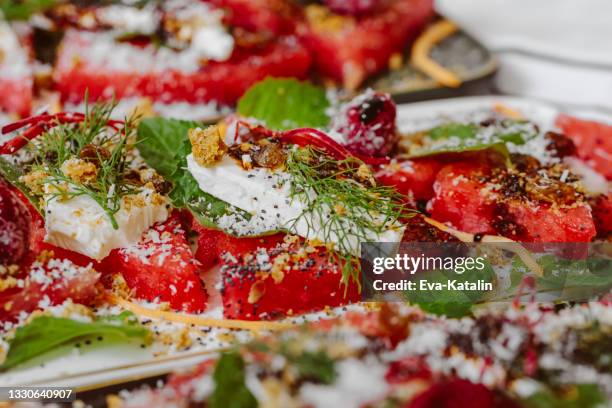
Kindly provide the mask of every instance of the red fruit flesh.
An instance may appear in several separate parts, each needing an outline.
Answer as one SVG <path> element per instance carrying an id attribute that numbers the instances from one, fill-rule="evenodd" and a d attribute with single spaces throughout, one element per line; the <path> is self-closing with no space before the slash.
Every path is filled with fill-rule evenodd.
<path id="1" fill-rule="evenodd" d="M 22 312 L 29 313 L 35 310 L 54 305 L 58 305 L 69 299 L 76 303 L 90 305 L 95 299 L 98 293 L 96 287 L 100 274 L 91 267 L 79 267 L 69 260 L 56 257 L 44 263 L 36 262 L 29 266 L 27 276 L 18 279 L 18 286 L 0 292 L 0 321 L 14 321 Z"/>
<path id="2" fill-rule="evenodd" d="M 407 404 L 406 408 L 451 408 L 460 407 L 487 408 L 518 408 L 518 405 L 507 398 L 501 395 L 495 393 L 482 384 L 475 384 L 463 379 L 453 379 L 448 381 L 437 383 L 432 386 L 424 392 L 418 395 Z"/>
<path id="3" fill-rule="evenodd" d="M 398 192 L 404 196 L 407 203 L 415 208 L 418 201 L 429 201 L 434 195 L 433 185 L 438 171 L 444 166 L 439 160 L 431 159 L 416 159 L 394 162 L 380 168 L 375 175 L 376 180 L 382 185 L 395 187 Z"/>
<path id="4" fill-rule="evenodd" d="M 572 139 L 577 148 L 577 155 L 590 166 L 608 179 L 612 179 L 612 147 L 612 126 L 593 121 L 583 120 L 567 115 L 562 114 L 557 117 L 555 125 L 562 129 L 565 134 Z"/>
<path id="5" fill-rule="evenodd" d="M 324 3 L 328 7 L 335 13 L 352 15 L 357 16 L 373 12 L 382 7 L 385 2 L 381 0 L 325 0 Z"/>
<path id="6" fill-rule="evenodd" d="M 334 129 L 343 135 L 346 140 L 345 145 L 351 152 L 368 156 L 384 156 L 390 153 L 397 141 L 398 137 L 395 126 L 396 112 L 396 106 L 389 94 L 368 91 L 354 99 L 345 106 L 340 114 L 335 120 Z"/>
<path id="7" fill-rule="evenodd" d="M 337 264 L 329 262 L 329 254 L 319 247 L 313 252 L 305 253 L 300 244 L 281 244 L 269 250 L 263 249 L 247 253 L 240 257 L 224 256 L 222 270 L 222 287 L 221 292 L 225 318 L 252 320 L 266 320 L 323 309 L 327 306 L 333 307 L 360 300 L 356 283 L 352 282 L 346 287 L 341 284 L 342 274 Z"/>
<path id="8" fill-rule="evenodd" d="M 185 234 L 181 227 L 179 218 L 174 216 L 163 223 L 157 224 L 144 234 L 140 242 L 127 248 L 116 249 L 98 265 L 98 269 L 108 274 L 121 273 L 127 284 L 137 298 L 154 301 L 168 302 L 172 309 L 194 313 L 202 312 L 205 308 L 208 296 L 199 276 L 200 266 L 193 256 Z"/>
<path id="9" fill-rule="evenodd" d="M 494 234 L 496 229 L 492 226 L 494 209 L 494 205 L 491 199 L 481 195 L 481 191 L 484 185 L 476 179 L 490 175 L 490 170 L 489 166 L 462 163 L 445 166 L 440 171 L 433 186 L 436 196 L 429 202 L 429 210 L 434 219 L 444 222 L 450 222 L 454 227 L 465 232 Z"/>
<path id="10" fill-rule="evenodd" d="M 492 170 L 487 165 L 460 163 L 446 166 L 440 170 L 434 184 L 435 196 L 428 204 L 432 217 L 440 221 L 449 223 L 460 230 L 472 233 L 480 233 L 501 235 L 521 242 L 590 242 L 596 233 L 590 209 L 587 204 L 578 201 L 570 205 L 552 205 L 547 202 L 535 201 L 526 195 L 519 198 L 506 197 L 508 186 L 500 188 L 494 183 L 488 183 Z"/>
<path id="11" fill-rule="evenodd" d="M 227 11 L 225 20 L 231 27 L 239 27 L 254 32 L 259 32 L 266 31 L 276 35 L 289 33 L 293 31 L 295 27 L 293 9 L 290 3 L 283 0 L 212 0 L 209 2 Z"/>
<path id="12" fill-rule="evenodd" d="M 592 210 L 598 236 L 604 238 L 611 234 L 612 234 L 612 191 L 606 195 L 600 195 L 590 200 L 590 203 Z"/>
<path id="13" fill-rule="evenodd" d="M 15 114 L 21 117 L 29 116 L 31 112 L 33 99 L 33 82 L 31 78 L 20 78 L 16 79 L 10 78 L 0 78 L 0 111 Z"/>
<path id="14" fill-rule="evenodd" d="M 323 75 L 339 82 L 349 89 L 356 89 L 370 76 L 387 68 L 390 57 L 395 53 L 403 52 L 407 44 L 427 23 L 434 15 L 433 0 L 394 0 L 383 10 L 355 19 L 348 17 L 346 23 L 340 27 L 336 24 L 329 25 L 321 24 L 320 16 L 313 16 L 302 29 L 305 43 L 314 57 L 316 68 Z"/>
<path id="15" fill-rule="evenodd" d="M 138 67 L 128 66 L 120 70 L 90 64 L 86 61 L 74 64 L 75 56 L 81 54 L 90 44 L 77 32 L 70 32 L 66 37 L 64 46 L 60 49 L 55 77 L 56 87 L 65 102 L 80 103 L 88 90 L 89 100 L 108 99 L 114 96 L 118 99 L 133 97 L 148 97 L 157 102 L 164 103 L 185 102 L 193 104 L 216 102 L 222 105 L 233 105 L 251 85 L 268 76 L 283 76 L 304 78 L 310 66 L 310 55 L 295 37 L 283 37 L 261 48 L 250 50 L 237 48 L 229 60 L 225 62 L 210 61 L 194 73 L 165 70 L 153 72 L 141 72 Z M 151 45 L 145 49 L 153 53 Z"/>
<path id="16" fill-rule="evenodd" d="M 28 251 L 30 220 L 30 215 L 28 210 L 8 185 L 0 179 L 0 265 L 18 264 Z"/>
<path id="17" fill-rule="evenodd" d="M 228 252 L 237 258 L 249 252 L 253 252 L 260 248 L 268 249 L 273 247 L 282 242 L 286 234 L 280 233 L 265 236 L 249 237 L 234 237 L 222 231 L 202 226 L 194 219 L 191 227 L 192 231 L 197 232 L 197 247 L 195 255 L 196 259 L 202 264 L 204 270 L 208 269 L 217 263 L 221 254 Z"/>

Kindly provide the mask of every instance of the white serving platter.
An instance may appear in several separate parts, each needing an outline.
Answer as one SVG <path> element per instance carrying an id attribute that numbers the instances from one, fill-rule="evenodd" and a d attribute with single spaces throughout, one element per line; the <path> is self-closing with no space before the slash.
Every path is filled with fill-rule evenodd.
<path id="1" fill-rule="evenodd" d="M 217 339 L 224 332 L 220 329 L 213 329 L 206 335 L 215 341 L 193 347 L 188 351 L 177 351 L 157 357 L 151 348 L 143 348 L 138 344 L 118 344 L 92 348 L 85 347 L 57 350 L 55 358 L 50 359 L 48 354 L 43 360 L 34 361 L 25 366 L 15 368 L 0 374 L 0 385 L 5 386 L 30 386 L 39 385 L 72 387 L 82 391 L 155 376 L 174 370 L 190 366 L 211 357 L 225 345 L 230 345 Z M 473 115 L 484 114 L 498 103 L 516 110 L 545 129 L 553 128 L 554 119 L 562 111 L 553 105 L 533 100 L 512 97 L 496 96 L 458 98 L 398 105 L 398 126 L 401 131 L 406 132 L 424 129 L 441 120 L 456 118 L 463 119 Z M 208 317 L 221 317 L 220 295 L 211 296 Z M 569 112 L 592 118 L 612 123 L 612 118 L 595 112 Z M 312 320 L 326 317 L 326 312 L 308 314 L 299 319 Z M 214 272 L 208 274 L 210 277 L 206 287 L 214 287 L 216 278 Z M 332 312 L 336 314 L 344 313 L 340 307 Z M 361 309 L 356 304 L 348 309 Z M 248 333 L 232 333 L 241 334 L 248 338 Z M 180 331 L 181 325 L 177 324 L 176 329 Z"/>

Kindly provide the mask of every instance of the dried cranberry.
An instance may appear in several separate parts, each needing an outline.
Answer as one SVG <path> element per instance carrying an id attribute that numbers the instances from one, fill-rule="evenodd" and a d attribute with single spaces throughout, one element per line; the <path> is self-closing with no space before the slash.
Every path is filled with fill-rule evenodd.
<path id="1" fill-rule="evenodd" d="M 384 156 L 390 153 L 397 141 L 398 136 L 395 128 L 396 110 L 395 104 L 388 94 L 369 91 L 354 99 L 346 105 L 334 121 L 334 129 L 343 135 L 346 140 L 346 147 L 354 153 L 373 156 Z"/>
<path id="2" fill-rule="evenodd" d="M 26 253 L 28 249 L 30 219 L 28 210 L 16 195 L 4 181 L 0 180 L 0 265 L 9 265 L 18 263 Z"/>
<path id="3" fill-rule="evenodd" d="M 384 0 L 325 0 L 324 3 L 335 13 L 352 15 L 357 16 L 372 12 L 382 8 L 385 2 Z"/>

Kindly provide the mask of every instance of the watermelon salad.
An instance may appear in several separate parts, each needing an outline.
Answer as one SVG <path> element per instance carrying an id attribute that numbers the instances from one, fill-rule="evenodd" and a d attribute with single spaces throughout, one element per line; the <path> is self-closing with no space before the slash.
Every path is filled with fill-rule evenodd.
<path id="1" fill-rule="evenodd" d="M 343 102 L 330 100 L 325 90 L 305 81 L 269 78 L 252 86 L 238 102 L 236 112 L 211 125 L 182 119 L 134 116 L 115 120 L 113 103 L 85 103 L 84 112 L 43 113 L 5 125 L 0 153 L 0 325 L 2 329 L 3 373 L 32 369 L 60 347 L 87 355 L 85 344 L 103 347 L 107 339 L 138 343 L 155 357 L 188 351 L 232 348 L 188 372 L 172 374 L 159 388 L 126 392 L 108 398 L 124 406 L 208 404 L 212 405 L 371 406 L 444 407 L 476 401 L 483 406 L 595 406 L 610 400 L 610 293 L 582 302 L 519 302 L 491 303 L 484 297 L 471 298 L 468 305 L 444 297 L 427 300 L 412 298 L 401 305 L 362 303 L 360 247 L 365 242 L 428 243 L 498 241 L 522 244 L 591 244 L 603 247 L 610 241 L 610 175 L 605 172 L 609 126 L 560 114 L 554 129 L 544 129 L 524 117 L 493 109 L 459 120 L 443 118 L 434 126 L 407 133 L 397 130 L 397 107 L 389 95 L 371 90 Z M 547 276 L 515 265 L 510 272 L 518 296 L 537 282 L 554 284 L 556 264 Z M 566 278 L 588 291 L 589 270 Z M 595 276 L 610 285 L 609 269 Z M 494 274 L 489 278 L 498 285 L 505 277 Z M 279 33 L 288 28 L 278 20 Z M 251 3 L 229 2 L 246 8 Z"/>
<path id="2" fill-rule="evenodd" d="M 114 115 L 121 117 L 135 110 L 141 114 L 198 119 L 217 118 L 227 113 L 250 86 L 266 77 L 317 78 L 334 89 L 357 90 L 367 79 L 403 61 L 405 50 L 434 17 L 432 0 L 357 1 L 350 5 L 343 2 L 299 2 L 287 0 L 176 0 L 163 2 L 126 0 L 107 2 L 76 2 L 54 1 L 30 2 L 26 5 L 10 2 L 2 6 L 3 18 L 0 28 L 0 91 L 0 110 L 10 117 L 1 123 L 8 123 L 11 117 L 26 117 L 42 108 L 53 112 L 83 110 L 83 101 L 121 101 Z"/>

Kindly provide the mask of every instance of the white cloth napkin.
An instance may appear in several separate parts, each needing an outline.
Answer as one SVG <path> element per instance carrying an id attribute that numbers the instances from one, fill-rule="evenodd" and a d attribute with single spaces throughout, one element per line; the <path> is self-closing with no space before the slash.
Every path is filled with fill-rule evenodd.
<path id="1" fill-rule="evenodd" d="M 495 53 L 500 63 L 499 72 L 495 79 L 497 88 L 504 93 L 528 96 L 551 101 L 574 108 L 595 109 L 612 112 L 612 0 L 436 0 L 436 7 L 439 13 L 454 21 Z"/>

